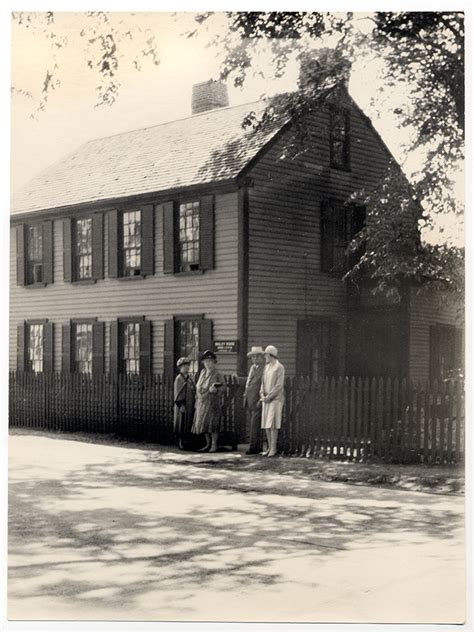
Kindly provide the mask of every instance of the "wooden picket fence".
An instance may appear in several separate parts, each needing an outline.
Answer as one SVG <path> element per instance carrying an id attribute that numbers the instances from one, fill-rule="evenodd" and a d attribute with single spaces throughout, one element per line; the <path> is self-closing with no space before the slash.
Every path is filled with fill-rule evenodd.
<path id="1" fill-rule="evenodd" d="M 286 382 L 284 417 L 278 446 L 283 454 L 318 458 L 360 461 L 371 459 L 402 463 L 459 463 L 464 459 L 464 384 L 460 381 L 427 385 L 389 378 L 332 378 L 316 384 L 305 378 L 289 378 Z M 173 444 L 173 391 L 171 382 L 159 375 L 131 376 L 105 374 L 91 376 L 78 374 L 11 372 L 9 386 L 9 426 L 72 432 L 111 434 L 132 440 L 166 444 Z M 246 440 L 247 430 L 242 401 L 245 379 L 228 376 L 226 381 L 223 427 L 221 442 L 234 448 Z"/>

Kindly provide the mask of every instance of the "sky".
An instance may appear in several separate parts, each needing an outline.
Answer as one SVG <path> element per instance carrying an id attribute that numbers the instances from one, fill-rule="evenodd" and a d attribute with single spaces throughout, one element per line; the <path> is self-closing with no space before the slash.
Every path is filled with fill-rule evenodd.
<path id="1" fill-rule="evenodd" d="M 156 66 L 144 60 L 140 72 L 133 68 L 131 61 L 136 49 L 135 42 L 124 41 L 121 48 L 123 56 L 119 63 L 120 92 L 114 105 L 97 107 L 97 74 L 87 67 L 83 40 L 78 35 L 82 28 L 90 29 L 91 21 L 79 13 L 55 13 L 54 40 L 17 24 L 12 24 L 12 84 L 15 89 L 30 92 L 32 99 L 15 93 L 12 98 L 11 123 L 11 187 L 14 191 L 43 169 L 88 140 L 129 130 L 153 125 L 190 115 L 192 84 L 217 77 L 221 58 L 219 49 L 207 45 L 211 37 L 225 27 L 225 17 L 221 15 L 214 18 L 207 32 L 203 31 L 197 38 L 185 38 L 185 31 L 195 28 L 194 14 L 190 13 L 155 13 L 117 14 L 110 16 L 114 26 L 120 22 L 128 28 L 141 29 L 147 38 L 152 33 L 156 38 L 160 64 Z M 375 108 L 372 101 L 380 82 L 381 61 L 376 59 L 354 63 L 349 87 L 350 93 L 370 118 L 397 160 L 401 163 L 408 175 L 419 166 L 419 155 L 406 153 L 403 146 L 409 139 L 409 130 L 399 130 L 392 109 L 406 98 L 403 89 L 386 94 L 386 100 Z M 242 89 L 228 85 L 230 105 L 255 101 L 263 94 L 269 95 L 296 88 L 297 67 L 291 63 L 284 77 L 278 80 L 250 76 Z M 56 58 L 61 85 L 51 95 L 44 111 L 31 118 L 38 103 L 46 69 L 53 65 L 54 42 L 62 44 Z M 447 219 L 426 237 L 431 241 L 439 239 L 441 226 L 443 237 L 453 238 L 456 243 L 462 242 L 462 225 Z M 258 62 L 266 73 L 271 70 L 268 59 L 263 55 Z M 363 30 L 369 23 L 365 14 L 358 14 L 358 22 Z M 458 195 L 462 195 L 462 180 L 458 184 Z"/>

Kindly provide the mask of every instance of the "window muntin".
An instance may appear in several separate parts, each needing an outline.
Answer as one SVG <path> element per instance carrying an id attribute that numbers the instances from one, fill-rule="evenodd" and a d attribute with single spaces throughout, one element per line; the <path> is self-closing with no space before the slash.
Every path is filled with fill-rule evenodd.
<path id="1" fill-rule="evenodd" d="M 122 218 L 123 220 L 123 227 L 122 258 L 123 263 L 122 270 L 123 276 L 133 276 L 140 275 L 142 251 L 141 226 L 141 210 L 134 210 L 132 211 L 124 211 Z"/>
<path id="2" fill-rule="evenodd" d="M 199 240 L 200 218 L 200 204 L 198 200 L 193 202 L 183 203 L 179 204 L 179 216 L 178 220 L 179 238 L 179 271 L 191 271 L 199 269 Z"/>
<path id="3" fill-rule="evenodd" d="M 30 324 L 28 327 L 28 343 L 27 350 L 28 370 L 38 373 L 43 372 L 44 346 L 44 329 L 43 324 Z"/>
<path id="4" fill-rule="evenodd" d="M 42 225 L 38 224 L 36 225 L 28 226 L 27 231 L 27 281 L 29 284 L 40 283 L 43 281 L 43 234 Z"/>
<path id="5" fill-rule="evenodd" d="M 93 339 L 92 330 L 92 323 L 77 323 L 75 326 L 74 349 L 74 364 L 75 372 L 79 373 L 92 374 Z"/>
<path id="6" fill-rule="evenodd" d="M 178 357 L 188 357 L 190 360 L 190 372 L 196 374 L 199 367 L 199 322 L 196 320 L 182 320 L 178 322 Z"/>
<path id="7" fill-rule="evenodd" d="M 331 166 L 335 168 L 346 169 L 349 167 L 349 111 L 339 108 L 332 108 L 330 116 L 330 158 Z"/>
<path id="8" fill-rule="evenodd" d="M 127 323 L 123 323 L 123 372 L 126 374 L 140 374 L 140 324 L 135 322 L 129 322 Z"/>
<path id="9" fill-rule="evenodd" d="M 77 219 L 74 223 L 74 262 L 75 276 L 77 280 L 88 279 L 92 278 L 92 218 Z"/>

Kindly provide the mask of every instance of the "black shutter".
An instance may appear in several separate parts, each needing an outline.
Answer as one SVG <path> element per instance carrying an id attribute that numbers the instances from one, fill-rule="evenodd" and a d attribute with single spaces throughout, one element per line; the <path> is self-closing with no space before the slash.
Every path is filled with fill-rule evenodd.
<path id="1" fill-rule="evenodd" d="M 110 373 L 117 374 L 119 371 L 119 325 L 118 321 L 111 321 L 109 328 L 109 350 L 110 368 L 109 366 Z"/>
<path id="2" fill-rule="evenodd" d="M 49 220 L 43 221 L 43 282 L 46 284 L 52 284 L 54 279 L 53 272 L 53 222 Z"/>
<path id="3" fill-rule="evenodd" d="M 17 371 L 26 371 L 26 355 L 27 347 L 26 343 L 27 333 L 27 326 L 25 322 L 23 322 L 18 325 L 17 330 Z"/>
<path id="4" fill-rule="evenodd" d="M 142 245 L 141 262 L 141 274 L 146 275 L 153 275 L 154 269 L 154 205 L 147 205 L 141 207 L 141 241 Z"/>
<path id="5" fill-rule="evenodd" d="M 140 323 L 140 374 L 151 374 L 151 321 L 144 321 Z"/>
<path id="6" fill-rule="evenodd" d="M 72 244 L 72 220 L 69 218 L 65 218 L 63 221 L 63 277 L 65 282 L 71 282 L 73 279 L 73 267 Z"/>
<path id="7" fill-rule="evenodd" d="M 166 274 L 173 274 L 176 270 L 176 248 L 175 225 L 175 217 L 174 202 L 167 202 L 162 205 L 163 238 L 163 272 Z"/>
<path id="8" fill-rule="evenodd" d="M 103 279 L 104 275 L 104 256 L 103 249 L 104 251 L 103 243 L 104 239 L 103 234 L 103 213 L 97 213 L 92 216 L 92 275 L 93 279 L 98 280 Z"/>
<path id="9" fill-rule="evenodd" d="M 204 196 L 200 202 L 200 236 L 199 247 L 200 269 L 205 270 L 214 269 L 214 196 Z"/>
<path id="10" fill-rule="evenodd" d="M 212 334 L 212 329 L 213 321 L 209 319 L 203 319 L 199 321 L 199 350 L 201 354 L 207 350 L 212 350 L 213 341 Z"/>
<path id="11" fill-rule="evenodd" d="M 333 267 L 334 229 L 334 223 L 333 210 L 332 206 L 328 200 L 323 200 L 321 204 L 321 232 L 320 238 L 321 250 L 321 270 L 327 272 L 331 271 Z"/>
<path id="12" fill-rule="evenodd" d="M 297 323 L 296 348 L 296 371 L 298 375 L 306 376 L 310 376 L 312 372 L 311 361 L 311 350 L 310 329 L 309 322 L 300 319 Z"/>
<path id="13" fill-rule="evenodd" d="M 117 278 L 119 275 L 119 215 L 117 210 L 113 210 L 108 213 L 108 278 Z"/>
<path id="14" fill-rule="evenodd" d="M 53 323 L 48 322 L 43 325 L 43 372 L 48 373 L 53 372 L 53 365 L 54 361 L 53 350 L 54 339 L 53 338 Z"/>
<path id="15" fill-rule="evenodd" d="M 26 230 L 26 226 L 22 224 L 16 228 L 16 243 L 17 255 L 16 259 L 17 265 L 17 285 L 22 286 L 26 285 L 26 240 L 25 236 Z"/>
<path id="16" fill-rule="evenodd" d="M 72 358 L 73 354 L 72 343 L 72 325 L 70 322 L 62 325 L 61 355 L 62 361 L 62 371 L 69 374 L 72 370 Z"/>
<path id="17" fill-rule="evenodd" d="M 94 322 L 92 325 L 92 374 L 104 374 L 104 322 Z"/>
<path id="18" fill-rule="evenodd" d="M 164 376 L 170 379 L 173 377 L 175 370 L 175 321 L 172 319 L 164 321 Z"/>

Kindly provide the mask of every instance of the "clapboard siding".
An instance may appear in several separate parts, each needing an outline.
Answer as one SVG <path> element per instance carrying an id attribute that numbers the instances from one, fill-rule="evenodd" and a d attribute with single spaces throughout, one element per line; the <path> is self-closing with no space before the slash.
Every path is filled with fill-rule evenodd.
<path id="1" fill-rule="evenodd" d="M 155 211 L 155 275 L 142 279 L 120 280 L 107 278 L 108 256 L 104 257 L 105 278 L 90 286 L 63 282 L 63 235 L 61 219 L 54 219 L 54 283 L 43 288 L 34 289 L 16 286 L 16 242 L 13 228 L 11 235 L 10 290 L 10 365 L 12 369 L 16 368 L 16 328 L 18 323 L 28 319 L 48 318 L 55 323 L 54 344 L 54 370 L 61 370 L 61 324 L 72 318 L 96 317 L 105 322 L 105 368 L 109 370 L 109 322 L 119 317 L 143 315 L 152 322 L 152 370 L 160 373 L 163 369 L 164 321 L 176 315 L 201 314 L 213 321 L 214 339 L 236 339 L 237 333 L 237 192 L 215 195 L 215 269 L 200 274 L 184 275 L 164 275 L 163 268 L 162 216 L 160 206 Z M 225 372 L 234 372 L 236 368 L 236 355 L 222 355 L 219 359 L 219 367 Z M 108 222 L 104 221 L 104 252 L 107 253 Z"/>
<path id="2" fill-rule="evenodd" d="M 281 359 L 290 374 L 296 373 L 296 323 L 298 319 L 325 317 L 341 324 L 340 367 L 344 372 L 347 312 L 347 293 L 340 279 L 321 271 L 320 250 L 320 202 L 327 197 L 344 200 L 356 190 L 375 187 L 385 172 L 389 155 L 358 110 L 354 108 L 352 112 L 351 131 L 351 172 L 329 169 L 329 114 L 325 109 L 314 114 L 309 121 L 310 149 L 302 156 L 294 160 L 280 159 L 287 137 L 285 133 L 249 172 L 253 184 L 249 191 L 249 344 L 274 344 L 279 348 Z"/>
<path id="3" fill-rule="evenodd" d="M 446 294 L 442 294 L 431 291 L 412 288 L 410 296 L 410 377 L 415 380 L 428 380 L 430 365 L 430 326 L 437 324 L 449 324 L 463 329 L 464 312 L 462 306 L 458 300 Z"/>

